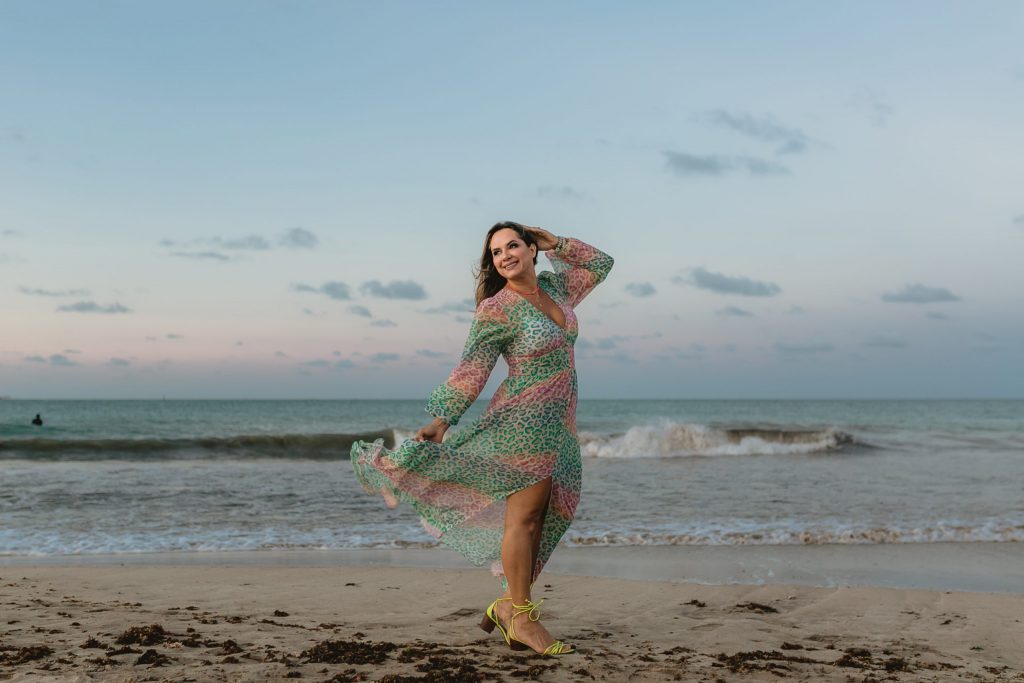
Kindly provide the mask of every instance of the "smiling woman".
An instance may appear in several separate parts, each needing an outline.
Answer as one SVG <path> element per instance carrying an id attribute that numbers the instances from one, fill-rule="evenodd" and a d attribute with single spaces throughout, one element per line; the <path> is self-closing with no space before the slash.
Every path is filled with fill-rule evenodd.
<path id="1" fill-rule="evenodd" d="M 533 603 L 529 590 L 572 521 L 580 496 L 582 469 L 576 425 L 577 383 L 573 346 L 580 333 L 574 308 L 607 276 L 613 264 L 612 257 L 581 241 L 509 221 L 495 224 L 486 234 L 476 289 L 477 308 L 460 362 L 445 382 L 432 391 L 426 408 L 436 419 L 390 452 L 381 440 L 354 443 L 351 452 L 353 468 L 366 492 L 380 493 L 391 508 L 405 500 L 417 510 L 427 531 L 480 566 L 490 561 L 493 573 L 500 578 L 505 594 L 489 606 L 480 627 L 490 632 L 496 625 L 512 649 L 530 649 L 547 655 L 566 654 L 575 650 L 553 638 L 539 622 L 539 603 Z M 500 355 L 504 355 L 510 370 L 481 417 L 444 442 L 444 434 L 476 400 Z M 555 270 L 536 273 L 537 250 L 546 250 Z"/>

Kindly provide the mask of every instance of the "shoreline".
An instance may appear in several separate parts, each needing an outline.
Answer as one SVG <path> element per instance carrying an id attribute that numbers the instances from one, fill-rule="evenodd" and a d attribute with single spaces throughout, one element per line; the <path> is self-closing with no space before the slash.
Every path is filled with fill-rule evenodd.
<path id="1" fill-rule="evenodd" d="M 973 592 L 1024 593 L 1024 544 L 1008 542 L 952 542 L 944 543 L 713 546 L 644 546 L 558 547 L 543 573 L 569 577 L 594 577 L 709 585 L 760 585 L 779 584 L 826 588 L 845 587 L 869 587 Z M 443 547 L 431 548 L 382 548 L 331 550 L 288 549 L 28 556 L 0 556 L 0 568 L 99 566 L 223 566 L 352 567 L 439 568 L 471 571 L 492 578 L 488 567 L 473 567 L 460 554 Z"/>

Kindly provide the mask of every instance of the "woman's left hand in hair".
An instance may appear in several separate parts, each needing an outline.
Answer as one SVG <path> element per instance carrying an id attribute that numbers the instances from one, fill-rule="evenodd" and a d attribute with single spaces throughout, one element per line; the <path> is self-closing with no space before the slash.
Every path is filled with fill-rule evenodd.
<path id="1" fill-rule="evenodd" d="M 557 244 L 558 238 L 550 232 L 542 228 L 523 225 L 524 229 L 530 233 L 536 242 L 539 250 L 544 251 L 553 249 Z"/>

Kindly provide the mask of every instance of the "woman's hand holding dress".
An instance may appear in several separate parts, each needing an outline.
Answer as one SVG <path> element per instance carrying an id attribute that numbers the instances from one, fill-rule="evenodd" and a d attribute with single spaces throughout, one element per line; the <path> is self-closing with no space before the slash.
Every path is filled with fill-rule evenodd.
<path id="1" fill-rule="evenodd" d="M 437 443 L 441 443 L 444 435 L 450 425 L 436 417 L 434 421 L 419 430 L 414 437 L 414 441 L 420 441 L 429 440 Z"/>

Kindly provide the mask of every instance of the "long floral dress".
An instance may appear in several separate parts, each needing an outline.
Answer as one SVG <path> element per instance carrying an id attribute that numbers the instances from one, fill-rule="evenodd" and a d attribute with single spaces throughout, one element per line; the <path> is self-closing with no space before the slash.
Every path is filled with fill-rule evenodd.
<path id="1" fill-rule="evenodd" d="M 507 496 L 551 476 L 551 497 L 542 527 L 542 538 L 531 580 L 535 580 L 573 519 L 580 496 L 582 463 L 576 429 L 577 381 L 573 347 L 579 333 L 574 308 L 607 276 L 614 262 L 610 256 L 575 238 L 560 237 L 556 247 L 546 252 L 555 270 L 538 272 L 538 283 L 564 313 L 565 329 L 508 286 L 478 304 L 459 364 L 445 381 L 431 393 L 425 411 L 454 426 L 482 391 L 500 354 L 504 356 L 510 370 L 479 419 L 466 425 L 442 442 L 406 440 L 392 450 L 385 448 L 382 440 L 354 442 L 350 459 L 359 480 L 366 492 L 409 503 L 420 514 L 422 526 L 438 540 L 459 551 L 478 567 L 490 562 L 492 573 L 508 588 L 500 558 Z"/>

